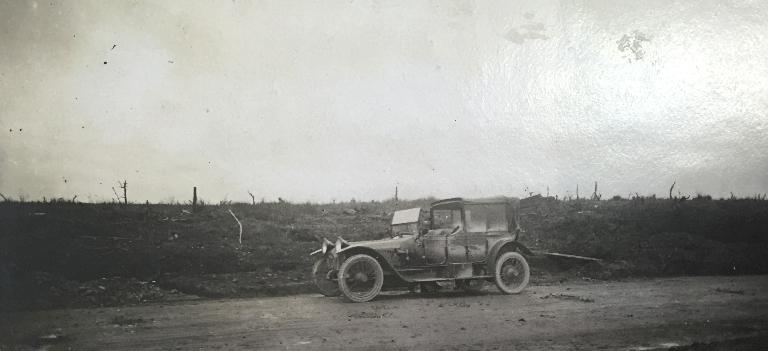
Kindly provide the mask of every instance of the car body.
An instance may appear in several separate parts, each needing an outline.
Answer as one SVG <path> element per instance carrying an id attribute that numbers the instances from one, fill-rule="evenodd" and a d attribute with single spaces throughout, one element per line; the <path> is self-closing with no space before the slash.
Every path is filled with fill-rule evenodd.
<path id="1" fill-rule="evenodd" d="M 435 287 L 435 283 L 451 281 L 458 287 L 471 289 L 474 281 L 495 281 L 500 290 L 507 293 L 518 293 L 528 284 L 530 269 L 523 255 L 531 252 L 516 239 L 521 231 L 517 218 L 518 199 L 505 198 L 470 200 L 452 198 L 432 203 L 427 214 L 419 208 L 399 211 L 393 215 L 391 239 L 351 242 L 338 238 L 334 244 L 325 238 L 320 249 L 310 254 L 317 257 L 313 270 L 313 276 L 320 292 L 328 296 L 343 295 L 353 302 L 365 302 L 375 297 L 382 288 L 422 286 L 422 291 Z"/>

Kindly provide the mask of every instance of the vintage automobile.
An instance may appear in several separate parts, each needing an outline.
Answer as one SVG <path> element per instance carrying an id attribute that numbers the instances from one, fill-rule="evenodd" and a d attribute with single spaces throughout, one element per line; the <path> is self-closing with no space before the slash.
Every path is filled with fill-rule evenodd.
<path id="1" fill-rule="evenodd" d="M 440 284 L 452 283 L 456 287 L 468 290 L 477 289 L 477 282 L 494 281 L 499 290 L 507 294 L 520 293 L 529 282 L 530 268 L 524 256 L 532 253 L 517 240 L 521 231 L 517 214 L 519 200 L 510 198 L 475 200 L 453 198 L 432 203 L 427 216 L 419 208 L 395 212 L 392 223 L 391 238 L 369 241 L 349 242 L 340 237 L 334 243 L 324 238 L 320 248 L 310 254 L 317 257 L 313 267 L 313 279 L 320 292 L 328 297 L 342 294 L 349 300 L 355 302 L 366 302 L 377 296 L 383 288 L 413 288 L 419 284 L 422 291 L 432 291 Z"/>

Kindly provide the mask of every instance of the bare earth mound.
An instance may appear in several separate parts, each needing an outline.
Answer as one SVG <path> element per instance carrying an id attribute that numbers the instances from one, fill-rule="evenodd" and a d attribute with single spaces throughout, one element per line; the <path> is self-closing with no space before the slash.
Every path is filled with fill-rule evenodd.
<path id="1" fill-rule="evenodd" d="M 318 247 L 317 238 L 342 236 L 349 240 L 385 238 L 393 209 L 428 205 L 431 199 L 418 201 L 329 204 L 325 205 L 278 203 L 199 206 L 194 213 L 189 205 L 135 205 L 60 203 L 0 203 L 0 308 L 4 310 L 35 309 L 80 306 L 115 306 L 204 297 L 244 297 L 314 292 L 309 275 L 311 263 L 308 253 Z M 522 224 L 526 231 L 520 240 L 534 250 L 565 253 L 601 258 L 603 262 L 575 266 L 571 263 L 532 257 L 533 284 L 546 284 L 573 279 L 597 280 L 680 275 L 732 275 L 768 273 L 768 201 L 744 199 L 720 200 L 701 198 L 685 201 L 647 198 L 594 201 L 561 201 L 551 198 L 534 197 L 521 201 Z M 243 242 L 238 243 L 238 226 L 229 213 L 230 208 L 243 224 Z"/>

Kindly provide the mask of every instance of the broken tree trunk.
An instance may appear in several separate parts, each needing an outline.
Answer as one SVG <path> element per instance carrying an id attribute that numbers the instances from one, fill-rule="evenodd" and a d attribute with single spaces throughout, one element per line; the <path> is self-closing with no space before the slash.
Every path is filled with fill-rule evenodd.
<path id="1" fill-rule="evenodd" d="M 601 197 L 602 196 L 598 195 L 598 183 L 599 182 L 595 181 L 594 191 L 592 195 L 592 200 L 600 200 Z"/>
<path id="2" fill-rule="evenodd" d="M 124 180 L 121 184 L 118 180 L 119 187 L 123 190 L 123 200 L 125 205 L 129 204 L 128 203 L 127 196 L 127 180 Z M 118 203 L 120 198 L 118 194 Z"/>
<path id="3" fill-rule="evenodd" d="M 576 190 L 576 199 L 579 200 L 579 186 L 577 183 Z"/>
<path id="4" fill-rule="evenodd" d="M 671 186 L 669 190 L 669 198 L 672 199 L 673 197 L 672 192 L 676 184 L 676 179 Z"/>
<path id="5" fill-rule="evenodd" d="M 193 194 L 192 207 L 194 213 L 196 211 L 197 201 L 197 189 L 196 187 L 197 186 L 193 187 Z"/>

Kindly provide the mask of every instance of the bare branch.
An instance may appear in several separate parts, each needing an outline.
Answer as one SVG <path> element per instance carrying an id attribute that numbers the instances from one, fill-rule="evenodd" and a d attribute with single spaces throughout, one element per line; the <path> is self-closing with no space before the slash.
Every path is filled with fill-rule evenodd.
<path id="1" fill-rule="evenodd" d="M 255 197 L 250 191 L 249 189 L 248 193 L 252 199 L 252 205 L 253 205 L 257 204 L 255 202 Z"/>
<path id="2" fill-rule="evenodd" d="M 241 223 L 232 211 L 233 210 L 229 209 L 229 212 L 236 221 L 239 227 L 239 243 L 242 244 L 242 236 L 243 228 Z"/>
<path id="3" fill-rule="evenodd" d="M 669 198 L 672 199 L 673 197 L 672 192 L 676 184 L 676 180 L 675 180 L 669 190 Z"/>

